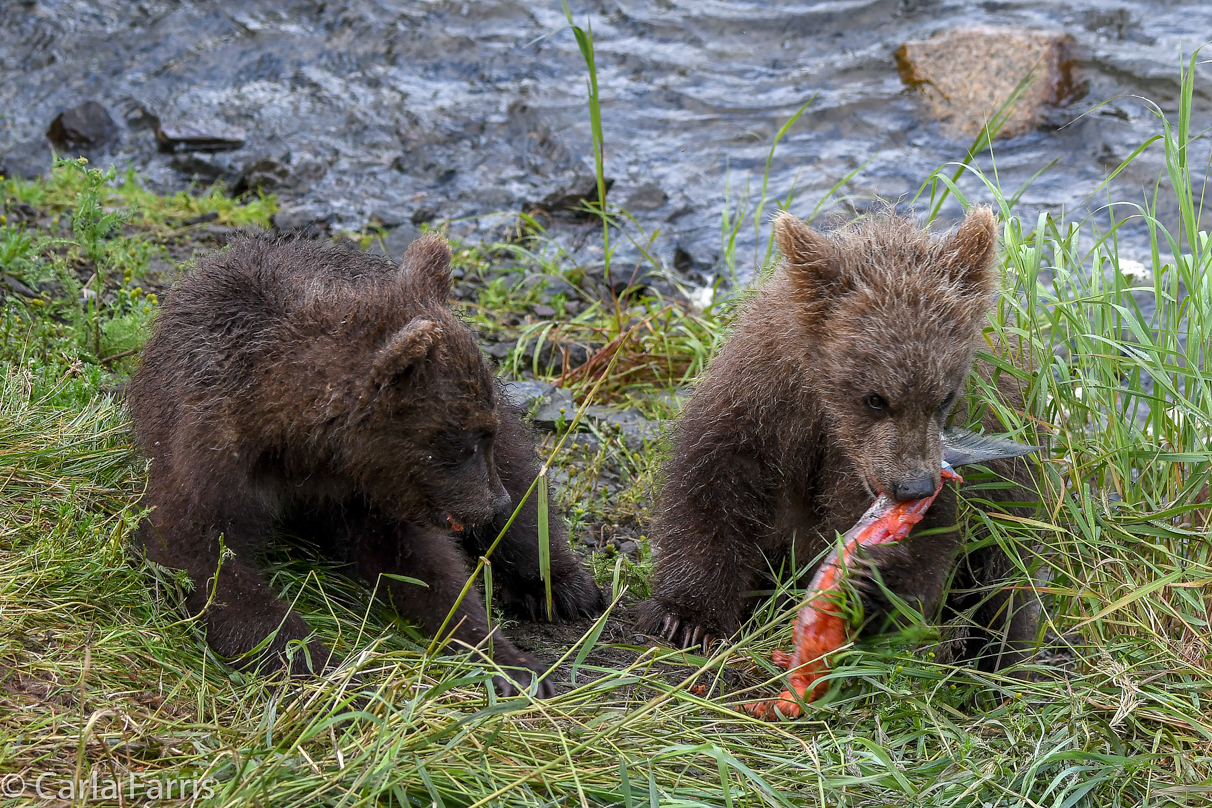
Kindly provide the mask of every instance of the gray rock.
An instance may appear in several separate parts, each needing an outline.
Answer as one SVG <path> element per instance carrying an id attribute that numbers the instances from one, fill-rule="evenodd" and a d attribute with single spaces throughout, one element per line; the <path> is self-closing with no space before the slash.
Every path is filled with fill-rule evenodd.
<path id="1" fill-rule="evenodd" d="M 672 261 L 675 270 L 682 273 L 688 273 L 694 268 L 695 264 L 693 256 L 678 243 L 675 249 Z"/>
<path id="2" fill-rule="evenodd" d="M 635 542 L 631 540 L 624 540 L 618 543 L 618 551 L 621 553 L 636 557 L 639 555 L 639 545 Z"/>
<path id="3" fill-rule="evenodd" d="M 535 316 L 540 318 L 549 319 L 555 317 L 557 313 L 556 309 L 550 306 L 543 304 L 533 306 L 532 310 Z"/>
<path id="4" fill-rule="evenodd" d="M 210 225 L 202 228 L 200 234 L 202 238 L 221 246 L 226 245 L 230 240 L 243 233 L 247 233 L 243 228 L 236 227 Z"/>
<path id="5" fill-rule="evenodd" d="M 266 156 L 262 156 L 254 159 L 245 164 L 241 170 L 232 190 L 237 195 L 247 192 L 259 190 L 269 193 L 277 192 L 286 187 L 290 178 L 290 169 L 282 159 Z"/>
<path id="6" fill-rule="evenodd" d="M 326 176 L 327 170 L 326 164 L 320 160 L 309 156 L 303 156 L 294 158 L 290 166 L 290 176 L 288 182 L 288 190 L 296 194 L 303 194 Z"/>
<path id="7" fill-rule="evenodd" d="M 143 103 L 133 98 L 127 98 L 122 105 L 122 116 L 128 129 L 133 131 L 154 130 L 160 123 L 160 118 Z"/>
<path id="8" fill-rule="evenodd" d="M 25 179 L 35 179 L 49 175 L 52 162 L 51 153 L 45 140 L 41 137 L 15 143 L 12 148 L 0 156 L 0 175 Z"/>
<path id="9" fill-rule="evenodd" d="M 575 401 L 570 391 L 555 388 L 543 399 L 531 420 L 538 429 L 555 430 L 560 424 L 569 422 L 575 417 L 576 409 Z"/>
<path id="10" fill-rule="evenodd" d="M 596 454 L 601 446 L 601 442 L 596 435 L 586 432 L 580 432 L 572 434 L 568 438 L 565 447 L 570 450 L 577 449 L 581 449 L 590 454 Z"/>
<path id="11" fill-rule="evenodd" d="M 246 134 L 245 129 L 214 124 L 204 124 L 189 122 L 161 122 L 156 128 L 156 137 L 161 150 L 173 152 L 186 151 L 223 151 L 241 148 L 245 144 Z"/>
<path id="12" fill-rule="evenodd" d="M 525 279 L 525 275 L 520 272 L 514 271 L 498 275 L 504 287 L 511 290 L 517 287 Z"/>
<path id="13" fill-rule="evenodd" d="M 580 292 L 577 288 L 562 277 L 551 275 L 534 274 L 526 277 L 521 282 L 522 288 L 529 290 L 537 288 L 542 289 L 542 294 L 550 300 L 557 294 L 564 294 L 566 298 L 574 298 L 579 296 Z"/>
<path id="14" fill-rule="evenodd" d="M 100 103 L 91 100 L 72 108 L 62 111 L 52 122 L 47 131 L 47 137 L 61 148 L 81 148 L 90 149 L 102 147 L 110 144 L 116 140 L 119 132 L 117 125 L 109 113 Z"/>
<path id="15" fill-rule="evenodd" d="M 411 215 L 411 220 L 414 225 L 419 225 L 431 222 L 437 218 L 438 214 L 437 208 L 424 206 L 419 208 Z"/>
<path id="16" fill-rule="evenodd" d="M 538 366 L 540 371 L 555 372 L 562 372 L 565 366 L 571 369 L 584 365 L 589 359 L 589 351 L 585 346 L 561 340 L 544 339 L 542 345 L 538 347 Z M 523 358 L 526 364 L 532 365 L 535 357 L 535 346 L 538 341 L 537 338 L 527 343 L 523 349 Z"/>
<path id="17" fill-rule="evenodd" d="M 20 280 L 8 274 L 0 274 L 0 292 L 4 292 L 9 291 L 18 295 L 29 298 L 35 298 L 39 297 L 39 292 L 35 290 Z"/>
<path id="18" fill-rule="evenodd" d="M 303 206 L 282 209 L 273 215 L 271 221 L 276 230 L 283 231 L 302 230 L 308 228 L 314 228 L 325 232 L 335 220 L 335 213 L 317 207 Z"/>
<path id="19" fill-rule="evenodd" d="M 656 423 L 645 418 L 635 409 L 615 411 L 605 407 L 593 406 L 586 409 L 585 418 L 595 421 L 603 431 L 617 430 L 627 450 L 634 452 L 643 451 L 646 442 L 651 441 L 659 436 L 659 429 Z"/>
<path id="20" fill-rule="evenodd" d="M 651 212 L 659 209 L 667 203 L 669 197 L 659 186 L 652 182 L 647 182 L 634 189 L 626 198 L 624 202 L 624 209 L 633 212 Z"/>
<path id="21" fill-rule="evenodd" d="M 620 432 L 625 447 L 632 452 L 642 452 L 646 445 L 659 437 L 659 429 L 655 423 L 644 419 L 620 426 Z"/>
<path id="22" fill-rule="evenodd" d="M 693 389 L 688 386 L 682 386 L 672 390 L 660 390 L 653 394 L 652 398 L 666 405 L 675 409 L 680 409 L 693 393 Z"/>
<path id="23" fill-rule="evenodd" d="M 397 211 L 380 209 L 375 211 L 371 214 L 369 224 L 384 229 L 389 229 L 397 227 L 409 221 L 407 217 Z"/>
<path id="24" fill-rule="evenodd" d="M 967 139 L 975 136 L 1023 79 L 1032 74 L 1033 78 L 1007 116 L 997 136 L 1002 138 L 1021 135 L 1037 126 L 1047 106 L 1070 100 L 1081 93 L 1081 83 L 1072 74 L 1071 39 L 1063 33 L 1012 27 L 977 26 L 951 29 L 926 40 L 907 41 L 895 54 L 902 81 L 921 91 L 924 104 L 931 116 L 943 122 L 952 136 Z"/>
<path id="25" fill-rule="evenodd" d="M 515 346 L 514 342 L 498 342 L 494 343 L 487 343 L 484 347 L 485 353 L 499 361 L 507 359 Z"/>
<path id="26" fill-rule="evenodd" d="M 418 228 L 409 223 L 405 223 L 374 238 L 369 252 L 386 256 L 394 262 L 398 262 L 402 260 L 404 253 L 412 242 L 419 238 L 421 234 Z"/>
<path id="27" fill-rule="evenodd" d="M 324 177 L 327 169 L 323 163 L 308 156 L 294 161 L 288 152 L 277 156 L 262 155 L 246 162 L 239 172 L 233 184 L 233 194 L 237 195 L 252 191 L 260 190 L 269 193 L 288 191 L 299 193 L 305 191 Z"/>
<path id="28" fill-rule="evenodd" d="M 542 210 L 565 219 L 581 219 L 589 217 L 582 209 L 584 202 L 596 202 L 598 198 L 598 190 L 596 176 L 588 174 L 577 174 L 560 187 L 552 191 L 537 202 L 526 201 L 522 204 L 526 211 Z M 606 178 L 604 185 L 607 194 L 615 181 L 611 178 Z"/>
<path id="29" fill-rule="evenodd" d="M 554 385 L 540 380 L 532 380 L 530 381 L 509 381 L 504 384 L 505 394 L 514 405 L 525 410 L 529 410 L 538 402 L 548 400 L 553 392 L 557 389 Z"/>
<path id="30" fill-rule="evenodd" d="M 240 175 L 240 169 L 227 157 L 205 154 L 183 153 L 174 156 L 170 161 L 170 167 L 195 182 L 199 181 L 210 183 L 222 180 L 229 185 L 235 185 Z"/>
<path id="31" fill-rule="evenodd" d="M 684 204 L 676 209 L 666 217 L 666 221 L 670 223 L 676 222 L 677 220 L 695 212 L 695 208 L 689 204 Z"/>

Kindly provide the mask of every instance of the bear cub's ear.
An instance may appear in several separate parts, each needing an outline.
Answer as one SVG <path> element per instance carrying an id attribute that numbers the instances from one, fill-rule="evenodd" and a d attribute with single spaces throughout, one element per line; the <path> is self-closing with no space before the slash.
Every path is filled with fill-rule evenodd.
<path id="1" fill-rule="evenodd" d="M 792 281 L 798 289 L 814 298 L 822 297 L 842 281 L 842 264 L 835 244 L 829 237 L 802 222 L 786 210 L 778 214 L 773 223 L 774 235 L 779 248 L 786 260 L 786 269 Z"/>
<path id="2" fill-rule="evenodd" d="M 428 302 L 433 302 L 445 305 L 450 297 L 451 289 L 451 259 L 452 255 L 448 242 L 438 233 L 431 233 L 412 242 L 404 253 L 400 269 L 402 278 L 409 286 L 417 299 Z"/>
<path id="3" fill-rule="evenodd" d="M 435 344 L 441 336 L 441 326 L 429 319 L 416 319 L 390 336 L 384 345 L 377 351 L 373 361 L 371 381 L 375 387 L 380 389 L 397 381 L 426 358 Z"/>
<path id="4" fill-rule="evenodd" d="M 995 273 L 992 266 L 997 244 L 997 220 L 989 207 L 975 207 L 970 210 L 956 230 L 946 240 L 943 245 L 947 271 L 951 277 L 968 291 L 981 296 L 991 294 L 995 285 Z"/>

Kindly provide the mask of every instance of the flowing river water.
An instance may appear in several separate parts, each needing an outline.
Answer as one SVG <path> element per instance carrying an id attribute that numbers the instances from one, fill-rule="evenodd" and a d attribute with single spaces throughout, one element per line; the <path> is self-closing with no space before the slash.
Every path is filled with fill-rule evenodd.
<path id="1" fill-rule="evenodd" d="M 456 2 L 383 0 L 3 0 L 0 4 L 0 152 L 38 156 L 47 126 L 59 111 L 95 98 L 120 125 L 119 141 L 94 160 L 136 166 L 159 191 L 181 188 L 193 177 L 235 179 L 242 167 L 264 158 L 277 167 L 287 207 L 356 230 L 373 215 L 389 220 L 437 214 L 461 234 L 486 236 L 528 203 L 569 187 L 593 168 L 584 64 L 557 0 Z M 1099 191 L 1110 170 L 1160 127 L 1145 98 L 1170 111 L 1177 107 L 1179 64 L 1212 36 L 1212 14 L 1205 0 L 827 0 L 795 3 L 746 0 L 597 0 L 573 7 L 578 25 L 592 19 L 606 146 L 606 173 L 615 180 L 609 199 L 628 206 L 654 239 L 653 255 L 705 279 L 720 268 L 722 210 L 740 203 L 747 180 L 755 198 L 771 142 L 780 126 L 810 98 L 812 103 L 778 146 L 769 179 L 770 193 L 783 197 L 795 186 L 794 212 L 806 214 L 840 179 L 862 167 L 838 194 L 858 207 L 873 196 L 895 199 L 913 194 L 937 165 L 963 158 L 969 140 L 953 138 L 928 117 L 919 94 L 902 84 L 893 55 L 902 42 L 964 24 L 1014 25 L 1067 33 L 1074 41 L 1075 66 L 1088 86 L 1083 99 L 1050 113 L 1045 127 L 995 144 L 1001 186 L 1012 191 L 1050 162 L 1056 161 L 1021 197 L 1020 214 L 1086 212 L 1113 198 L 1143 201 L 1162 165 L 1150 156 Z M 248 138 L 241 150 L 211 155 L 170 155 L 157 150 L 152 118 L 241 126 Z M 1204 73 L 1195 98 L 1198 127 L 1210 116 Z M 753 256 L 754 231 L 749 223 L 737 234 L 740 256 Z M 964 181 L 975 200 L 988 198 L 974 180 Z M 742 276 L 754 261 L 740 260 Z"/>

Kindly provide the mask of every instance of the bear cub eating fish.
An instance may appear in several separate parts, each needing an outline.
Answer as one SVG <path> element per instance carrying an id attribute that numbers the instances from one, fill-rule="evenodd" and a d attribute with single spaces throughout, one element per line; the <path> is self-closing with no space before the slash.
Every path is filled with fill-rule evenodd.
<path id="1" fill-rule="evenodd" d="M 673 448 L 651 531 L 656 550 L 654 596 L 639 606 L 638 628 L 687 648 L 735 634 L 770 570 L 793 558 L 802 563 L 816 559 L 862 515 L 880 491 L 904 501 L 926 497 L 939 486 L 942 449 L 939 434 L 961 401 L 995 291 L 996 219 L 989 209 L 975 208 L 949 237 L 933 238 L 909 218 L 887 213 L 868 216 L 826 235 L 783 212 L 773 225 L 784 262 L 739 316 L 730 339 L 711 363 L 675 427 Z M 981 660 L 982 667 L 997 668 L 1020 660 L 1035 638 L 1038 610 L 1035 599 L 1002 586 L 1014 565 L 996 545 L 970 551 L 956 569 L 963 539 L 957 525 L 957 491 L 948 484 L 906 540 L 874 548 L 850 576 L 872 627 L 894 611 L 885 589 L 930 616 L 954 573 L 947 609 L 973 617 L 966 634 L 951 648 L 956 657 Z M 1032 482 L 1024 459 L 989 462 L 989 469 L 1020 486 L 981 492 L 988 499 L 1030 501 Z M 1010 397 L 1015 381 L 1001 373 L 995 381 Z M 985 431 L 1000 432 L 1004 426 L 988 414 Z"/>
<path id="2" fill-rule="evenodd" d="M 139 442 L 152 464 L 145 502 L 153 508 L 141 531 L 149 558 L 186 571 L 195 586 L 185 602 L 191 613 L 201 613 L 210 646 L 219 654 L 272 670 L 287 664 L 287 644 L 309 638 L 308 624 L 273 593 L 255 558 L 276 527 L 302 537 L 386 592 L 397 610 L 433 635 L 452 609 L 469 575 L 467 561 L 486 551 L 538 474 L 533 441 L 518 412 L 505 401 L 470 329 L 449 310 L 451 250 L 442 238 L 432 234 L 412 243 L 398 269 L 383 258 L 327 244 L 260 236 L 238 240 L 222 252 L 204 259 L 167 294 L 128 395 Z M 532 496 L 491 556 L 497 600 L 509 614 L 537 619 L 546 601 L 539 566 L 537 497 Z M 446 630 L 458 643 L 479 648 L 524 687 L 547 668 L 488 625 L 484 602 L 472 588 L 452 616 Z M 550 519 L 550 556 L 555 615 L 560 620 L 591 616 L 603 609 L 601 592 L 568 546 L 560 517 Z M 319 671 L 329 662 L 330 651 L 314 640 L 290 662 L 292 672 Z M 497 677 L 498 690 L 514 692 L 509 678 Z M 258 654 L 251 653 L 276 630 L 276 637 Z M 543 680 L 538 693 L 550 696 L 551 685 Z M 234 554 L 221 559 L 221 545 Z"/>

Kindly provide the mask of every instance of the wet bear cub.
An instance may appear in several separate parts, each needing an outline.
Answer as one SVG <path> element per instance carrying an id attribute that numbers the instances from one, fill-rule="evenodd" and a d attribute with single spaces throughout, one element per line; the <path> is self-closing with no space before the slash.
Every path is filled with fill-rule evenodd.
<path id="1" fill-rule="evenodd" d="M 768 572 L 793 558 L 802 563 L 818 558 L 835 536 L 853 525 L 881 490 L 905 501 L 932 494 L 940 480 L 940 433 L 962 396 L 995 290 L 996 221 L 991 211 L 977 208 L 947 238 L 935 239 L 907 217 L 872 215 L 825 235 L 783 212 L 773 225 L 784 262 L 739 316 L 732 336 L 711 364 L 675 428 L 673 452 L 651 530 L 657 554 L 653 597 L 639 606 L 639 628 L 687 647 L 738 631 L 752 590 L 763 588 Z M 935 611 L 961 549 L 955 486 L 948 486 L 905 541 L 868 550 L 862 574 L 850 575 L 870 619 L 891 612 L 887 590 L 928 615 Z M 1036 602 L 999 586 L 1014 567 L 996 546 L 967 553 L 953 577 L 948 608 L 975 618 L 950 649 L 958 658 L 980 657 L 989 669 L 1017 661 L 1035 638 Z M 1000 476 L 1032 488 L 1026 464 L 1021 460 L 988 464 Z M 979 494 L 1023 503 L 1034 498 L 1020 487 Z M 1006 428 L 990 416 L 985 431 L 1002 432 Z"/>
<path id="2" fill-rule="evenodd" d="M 183 568 L 195 584 L 186 607 L 203 616 L 209 644 L 219 654 L 270 670 L 287 664 L 287 644 L 308 639 L 308 625 L 272 592 L 255 559 L 267 537 L 279 526 L 305 537 L 386 593 L 399 612 L 431 633 L 438 631 L 468 578 L 468 559 L 486 551 L 538 473 L 533 441 L 518 413 L 505 402 L 470 329 L 449 310 L 451 250 L 442 238 L 432 234 L 413 243 L 399 268 L 379 257 L 329 245 L 260 236 L 239 241 L 203 260 L 167 294 L 128 396 L 139 443 L 152 462 L 145 502 L 153 508 L 142 530 L 147 556 L 165 566 Z M 491 556 L 498 600 L 508 613 L 537 619 L 544 599 L 537 539 L 537 499 L 533 495 Z M 524 686 L 546 667 L 489 626 L 484 603 L 472 589 L 447 625 L 455 641 L 482 649 Z M 571 551 L 558 516 L 551 520 L 551 569 L 557 618 L 595 615 L 603 606 L 599 589 Z M 319 670 L 329 663 L 330 651 L 314 640 L 290 662 L 292 671 Z M 497 678 L 498 688 L 511 693 L 510 680 Z M 273 640 L 254 655 L 254 649 L 276 631 Z M 540 682 L 540 694 L 552 693 L 549 682 Z M 234 554 L 221 560 L 221 544 Z"/>

